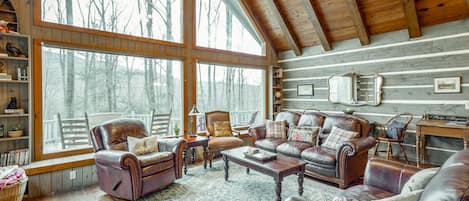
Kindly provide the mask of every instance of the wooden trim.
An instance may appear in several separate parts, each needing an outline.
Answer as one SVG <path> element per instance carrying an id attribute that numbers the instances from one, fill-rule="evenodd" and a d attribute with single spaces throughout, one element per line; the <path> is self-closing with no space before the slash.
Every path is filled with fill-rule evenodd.
<path id="1" fill-rule="evenodd" d="M 418 19 L 418 17 L 415 4 L 415 0 L 402 0 L 403 2 L 404 12 L 407 24 L 409 36 L 411 38 L 418 37 L 422 36 L 422 35 Z"/>
<path id="2" fill-rule="evenodd" d="M 303 4 L 305 7 L 314 29 L 324 50 L 328 51 L 332 50 L 332 48 L 329 40 L 323 27 L 324 27 L 321 23 L 318 17 L 317 12 L 318 12 L 315 8 L 310 0 L 301 0 Z"/>
<path id="3" fill-rule="evenodd" d="M 266 0 L 267 3 L 272 10 L 273 12 L 273 17 L 275 18 L 279 25 L 282 31 L 284 36 L 287 40 L 291 48 L 295 53 L 298 56 L 302 55 L 302 50 L 300 45 L 291 27 L 281 14 L 280 7 L 280 6 L 277 0 Z"/>
<path id="4" fill-rule="evenodd" d="M 195 46 L 194 49 L 195 50 L 199 50 L 207 52 L 217 53 L 230 55 L 234 56 L 247 57 L 257 59 L 266 59 L 268 58 L 264 55 L 257 55 L 245 53 L 239 52 L 230 51 L 221 49 L 210 48 L 208 47 Z"/>
<path id="5" fill-rule="evenodd" d="M 91 165 L 95 164 L 95 160 L 93 155 L 89 154 L 91 155 L 78 160 L 71 160 L 63 162 L 63 161 L 50 164 L 44 165 L 36 165 L 33 163 L 22 167 L 24 168 L 27 175 L 30 176 L 35 175 L 52 172 L 66 169 Z"/>
<path id="6" fill-rule="evenodd" d="M 130 35 L 105 31 L 94 29 L 85 28 L 68 25 L 61 24 L 49 22 L 46 22 L 41 19 L 41 0 L 34 0 L 33 11 L 33 21 L 35 26 L 44 27 L 64 30 L 91 34 L 96 35 L 113 38 L 117 38 L 130 40 L 143 42 L 170 46 L 179 47 L 184 47 L 185 45 L 184 41 L 184 37 L 182 37 L 182 43 L 169 41 L 158 39 L 148 38 Z"/>
<path id="7" fill-rule="evenodd" d="M 243 56 L 243 55 L 227 51 L 212 49 L 208 49 L 202 48 L 201 50 L 199 46 L 194 49 L 193 57 L 198 60 L 217 64 L 228 65 L 236 65 L 240 67 L 251 66 L 266 68 L 269 62 L 265 57 L 249 55 L 250 56 Z"/>
<path id="8" fill-rule="evenodd" d="M 96 52 L 96 51 L 105 53 L 121 55 L 132 56 L 151 58 L 161 59 L 182 60 L 184 59 L 184 56 L 176 54 L 172 55 L 167 54 L 162 52 L 151 52 L 141 50 L 137 48 L 131 52 L 127 49 L 104 47 L 96 45 L 90 45 L 72 42 L 65 42 L 52 40 L 38 39 L 34 39 L 43 43 L 55 46 L 74 49 L 91 51 Z M 165 56 L 158 56 L 163 55 Z"/>
<path id="9" fill-rule="evenodd" d="M 360 11 L 357 0 L 347 0 L 347 4 L 351 13 L 355 28 L 361 44 L 362 46 L 370 44 L 370 41 L 369 34 L 366 28 L 362 14 Z"/>
<path id="10" fill-rule="evenodd" d="M 469 8 L 469 0 L 466 0 L 466 3 Z"/>

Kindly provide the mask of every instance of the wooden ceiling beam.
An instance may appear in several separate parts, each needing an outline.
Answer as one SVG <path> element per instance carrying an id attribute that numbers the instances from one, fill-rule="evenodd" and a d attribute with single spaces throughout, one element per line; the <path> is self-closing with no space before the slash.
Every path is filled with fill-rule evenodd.
<path id="1" fill-rule="evenodd" d="M 281 14 L 280 7 L 277 1 L 275 0 L 267 0 L 268 3 L 270 8 L 272 9 L 274 17 L 278 23 L 280 27 L 290 46 L 297 56 L 299 56 L 302 54 L 302 50 L 300 45 L 293 32 L 293 30 L 286 20 L 285 20 Z"/>
<path id="2" fill-rule="evenodd" d="M 362 14 L 359 9 L 358 5 L 357 0 L 347 0 L 347 3 L 350 11 L 352 15 L 352 19 L 358 35 L 361 45 L 366 45 L 370 44 L 370 41 L 369 34 L 366 28 L 363 18 Z"/>
<path id="3" fill-rule="evenodd" d="M 328 39 L 323 27 L 317 15 L 317 11 L 310 0 L 301 0 L 303 5 L 305 7 L 314 29 L 317 34 L 318 37 L 322 46 L 325 51 L 329 51 L 333 49 L 332 48 L 329 39 Z"/>
<path id="4" fill-rule="evenodd" d="M 415 4 L 415 0 L 402 0 L 403 2 L 404 12 L 407 24 L 409 36 L 410 38 L 419 37 L 422 35 L 419 23 L 418 18 L 417 12 Z"/>
<path id="5" fill-rule="evenodd" d="M 273 42 L 266 30 L 266 29 L 260 21 L 256 16 L 246 0 L 240 0 L 240 4 L 241 6 L 244 10 L 246 14 L 253 24 L 257 32 L 261 34 L 266 43 L 268 43 L 270 47 L 271 47 L 274 51 L 276 47 L 275 47 Z"/>

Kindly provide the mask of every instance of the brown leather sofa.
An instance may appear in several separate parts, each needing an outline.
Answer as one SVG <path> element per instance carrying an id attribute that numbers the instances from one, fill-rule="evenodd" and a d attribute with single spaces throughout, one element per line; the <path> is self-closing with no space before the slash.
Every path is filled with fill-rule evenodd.
<path id="1" fill-rule="evenodd" d="M 343 192 L 342 196 L 346 197 L 349 200 L 358 200 L 363 201 L 380 199 L 392 196 L 400 193 L 402 188 L 412 175 L 421 169 L 410 165 L 378 158 L 373 158 L 369 160 L 366 170 L 364 180 L 364 184 L 352 187 Z M 420 198 L 420 201 L 469 201 L 469 150 L 464 150 L 456 153 L 445 162 L 437 173 L 426 186 Z"/>
<path id="2" fill-rule="evenodd" d="M 288 125 L 307 126 L 322 127 L 317 144 L 301 142 L 288 142 L 283 139 L 275 138 L 266 138 L 265 126 L 255 126 L 251 128 L 251 135 L 256 137 L 255 146 L 259 148 L 289 156 L 303 159 L 307 162 L 305 174 L 319 179 L 324 180 L 338 184 L 340 188 L 344 188 L 364 174 L 364 170 L 368 159 L 368 150 L 376 144 L 375 138 L 368 137 L 370 127 L 368 121 L 352 115 L 340 114 L 327 114 L 319 112 L 309 112 L 304 114 L 293 112 L 282 112 L 277 115 L 276 120 L 286 120 Z M 333 126 L 347 130 L 359 132 L 359 137 L 346 142 L 338 150 L 328 149 L 320 146 L 328 136 Z"/>
<path id="3" fill-rule="evenodd" d="M 90 132 L 96 155 L 95 154 L 99 186 L 105 192 L 116 197 L 128 200 L 135 200 L 154 191 L 165 187 L 177 179 L 182 177 L 182 153 L 186 146 L 185 140 L 175 138 L 171 139 L 158 139 L 158 144 L 159 152 L 138 156 L 128 151 L 127 142 L 127 136 L 142 138 L 148 135 L 142 122 L 137 120 L 127 119 L 119 119 L 106 122 L 104 124 L 94 127 Z"/>

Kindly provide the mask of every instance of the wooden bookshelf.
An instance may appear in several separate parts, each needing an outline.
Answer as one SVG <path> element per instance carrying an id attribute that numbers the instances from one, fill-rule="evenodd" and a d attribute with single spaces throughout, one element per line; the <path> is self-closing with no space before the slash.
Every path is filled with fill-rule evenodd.
<path id="1" fill-rule="evenodd" d="M 272 110 L 273 118 L 275 119 L 276 114 L 282 110 L 283 104 L 283 69 L 279 66 L 272 66 Z"/>

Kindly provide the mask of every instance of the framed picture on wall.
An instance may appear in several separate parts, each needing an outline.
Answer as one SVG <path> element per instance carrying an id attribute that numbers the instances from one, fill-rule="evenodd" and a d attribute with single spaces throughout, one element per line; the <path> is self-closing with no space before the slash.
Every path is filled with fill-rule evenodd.
<path id="1" fill-rule="evenodd" d="M 303 84 L 301 85 L 297 85 L 297 95 L 300 96 L 314 96 L 314 85 L 312 84 Z"/>
<path id="2" fill-rule="evenodd" d="M 434 78 L 434 93 L 461 93 L 461 77 L 447 77 L 445 78 Z"/>

